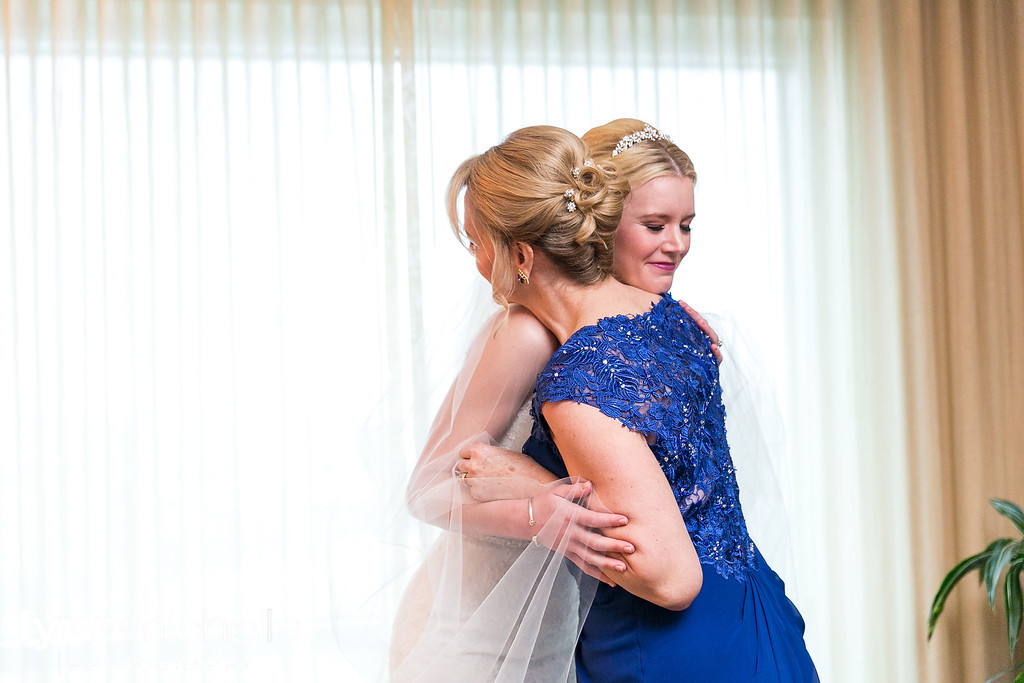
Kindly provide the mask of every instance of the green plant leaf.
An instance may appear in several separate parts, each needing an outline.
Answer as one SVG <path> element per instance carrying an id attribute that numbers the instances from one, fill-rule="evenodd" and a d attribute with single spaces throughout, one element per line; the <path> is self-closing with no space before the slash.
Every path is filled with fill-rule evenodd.
<path id="1" fill-rule="evenodd" d="M 981 572 L 983 574 L 990 605 L 994 609 L 995 593 L 999 578 L 1003 570 L 1010 561 L 1018 545 L 1012 539 L 1002 538 L 993 542 L 989 547 L 992 553 Z"/>
<path id="2" fill-rule="evenodd" d="M 1019 506 L 1009 501 L 1002 499 L 992 498 L 989 502 L 999 514 L 1009 519 L 1016 527 L 1020 533 L 1024 536 L 1024 510 Z"/>
<path id="3" fill-rule="evenodd" d="M 943 609 L 949 594 L 955 585 L 968 573 L 983 566 L 986 561 L 992 554 L 991 545 L 989 549 L 965 559 L 956 565 L 944 578 L 934 598 L 928 621 L 928 640 L 932 636 L 937 620 Z"/>
<path id="4" fill-rule="evenodd" d="M 992 683 L 1006 675 L 1013 672 L 1024 669 L 1024 663 L 1012 667 L 997 674 L 986 681 L 985 683 Z M 1024 673 L 1020 673 L 1014 680 L 1014 683 L 1020 683 L 1024 682 Z"/>
<path id="5" fill-rule="evenodd" d="M 1024 596 L 1022 596 L 1021 580 L 1021 574 L 1024 570 L 1024 562 L 1011 565 L 1004 582 L 1005 606 L 1005 611 L 1007 622 L 1007 632 L 1011 659 L 1015 651 L 1021 627 L 1022 619 L 1024 619 Z"/>
<path id="6" fill-rule="evenodd" d="M 1004 544 L 1007 539 L 1001 538 L 990 543 L 982 553 L 988 557 L 994 554 Z M 982 568 L 978 573 L 978 580 L 980 586 L 985 582 L 985 572 Z"/>

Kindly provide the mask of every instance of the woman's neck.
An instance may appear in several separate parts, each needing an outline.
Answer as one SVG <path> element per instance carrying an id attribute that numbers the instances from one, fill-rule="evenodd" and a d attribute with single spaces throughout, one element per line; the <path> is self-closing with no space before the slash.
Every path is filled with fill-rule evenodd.
<path id="1" fill-rule="evenodd" d="M 660 296 L 624 284 L 609 277 L 594 285 L 580 285 L 563 280 L 545 283 L 536 281 L 525 287 L 518 287 L 514 300 L 526 307 L 563 343 L 577 330 L 607 317 L 624 314 L 630 315 L 641 314 L 650 310 L 652 302 L 659 300 Z"/>

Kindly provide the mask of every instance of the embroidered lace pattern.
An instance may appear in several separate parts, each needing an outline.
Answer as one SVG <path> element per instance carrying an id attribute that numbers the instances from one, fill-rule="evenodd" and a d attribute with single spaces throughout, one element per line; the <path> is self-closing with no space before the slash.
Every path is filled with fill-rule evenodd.
<path id="1" fill-rule="evenodd" d="M 577 331 L 558 349 L 539 376 L 533 409 L 537 422 L 534 435 L 551 442 L 550 432 L 539 411 L 542 403 L 569 400 L 595 407 L 633 431 L 644 434 L 671 486 L 701 563 L 713 566 L 720 575 L 745 580 L 747 569 L 755 567 L 756 557 L 740 506 L 738 487 L 726 437 L 725 420 L 717 363 L 710 349 L 710 341 L 671 296 L 666 295 L 647 314 L 607 318 Z"/>

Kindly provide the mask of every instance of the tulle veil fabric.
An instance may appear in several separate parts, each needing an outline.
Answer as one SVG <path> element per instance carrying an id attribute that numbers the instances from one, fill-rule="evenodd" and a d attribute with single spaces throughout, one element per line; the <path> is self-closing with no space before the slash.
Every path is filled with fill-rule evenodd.
<path id="1" fill-rule="evenodd" d="M 789 496 L 787 458 L 788 443 L 776 388 L 754 339 L 745 332 L 743 325 L 727 314 L 708 313 L 703 315 L 724 343 L 720 375 L 726 414 L 727 437 L 740 491 L 740 499 L 749 533 L 768 563 L 787 584 L 796 578 L 790 537 Z"/>
<path id="2" fill-rule="evenodd" d="M 541 493 L 545 487 L 527 478 L 511 476 L 465 481 L 453 473 L 463 444 L 480 440 L 518 451 L 530 432 L 529 400 L 532 393 L 510 385 L 479 366 L 480 354 L 489 340 L 502 333 L 504 310 L 490 317 L 471 347 L 465 365 L 452 386 L 431 429 L 424 455 L 410 480 L 406 496 L 411 514 L 445 529 L 412 579 L 397 611 L 389 657 L 390 679 L 396 681 L 575 681 L 574 647 L 598 583 L 564 558 L 565 538 L 561 538 L 551 549 L 534 541 L 478 534 L 465 527 L 464 510 L 482 500 L 505 499 L 523 501 L 522 514 L 527 515 L 526 499 Z M 538 524 L 534 533 L 544 539 L 558 539 L 558 530 Z M 597 501 L 591 497 L 573 508 L 580 511 Z M 547 522 L 560 526 L 573 518 Z"/>
<path id="3" fill-rule="evenodd" d="M 429 390 L 435 418 L 429 429 L 416 428 L 407 394 L 410 378 L 397 372 L 374 394 L 367 392 L 366 416 L 348 455 L 354 467 L 368 475 L 366 497 L 357 504 L 351 500 L 339 501 L 331 516 L 326 569 L 330 576 L 333 637 L 350 667 L 352 681 L 544 681 L 575 680 L 573 649 L 598 583 L 563 558 L 556 527 L 539 522 L 531 531 L 551 546 L 475 533 L 465 523 L 465 506 L 477 504 L 467 484 L 452 473 L 462 444 L 480 440 L 519 451 L 533 424 L 528 410 L 534 376 L 507 378 L 481 367 L 480 358 L 487 343 L 505 330 L 505 312 L 490 300 L 490 287 L 473 288 L 445 313 L 444 334 L 420 354 L 430 366 L 430 376 L 444 382 L 447 392 Z M 477 497 L 517 499 L 526 518 L 528 497 L 545 491 L 542 485 L 524 478 L 505 477 L 474 481 Z M 572 484 L 564 480 L 547 486 Z M 350 578 L 357 567 L 359 580 Z"/>
<path id="4" fill-rule="evenodd" d="M 504 310 L 496 310 L 479 329 L 429 431 L 426 446 L 404 493 L 385 502 L 378 533 L 383 541 L 407 551 L 395 530 L 413 524 L 442 531 L 423 553 L 416 569 L 404 571 L 410 552 L 391 553 L 399 567 L 385 567 L 368 581 L 372 588 L 361 607 L 362 613 L 394 613 L 391 633 L 363 639 L 363 646 L 354 645 L 352 628 L 335 628 L 340 647 L 365 658 L 359 669 L 365 680 L 418 681 L 575 681 L 574 649 L 598 583 L 563 557 L 564 539 L 552 549 L 529 541 L 477 534 L 466 528 L 464 512 L 480 498 L 525 500 L 543 490 L 541 484 L 517 476 L 473 481 L 473 490 L 453 473 L 463 444 L 481 440 L 519 451 L 533 424 L 527 408 L 533 390 L 495 376 L 479 363 L 485 344 L 503 329 Z M 727 343 L 722 378 L 730 445 L 741 486 L 741 498 L 751 535 L 768 560 L 784 578 L 790 565 L 783 479 L 782 435 L 769 383 L 752 350 L 730 319 L 707 316 L 714 328 Z M 549 540 L 559 537 L 558 529 L 537 526 L 536 535 Z M 335 622 L 351 621 L 351 611 L 335 608 Z M 579 505 L 601 506 L 594 495 Z M 338 586 L 338 596 L 353 592 L 351 586 Z M 396 606 L 385 598 L 389 595 L 403 595 Z M 404 592 L 396 590 L 396 583 L 405 583 Z"/>

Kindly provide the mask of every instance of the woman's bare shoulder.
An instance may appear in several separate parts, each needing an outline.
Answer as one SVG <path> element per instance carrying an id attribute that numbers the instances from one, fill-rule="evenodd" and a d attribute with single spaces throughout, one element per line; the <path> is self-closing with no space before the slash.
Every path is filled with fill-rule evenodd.
<path id="1" fill-rule="evenodd" d="M 495 340 L 501 340 L 501 345 L 509 349 L 521 358 L 544 362 L 553 354 L 558 345 L 557 340 L 551 332 L 527 309 L 520 305 L 514 304 L 510 306 L 506 323 L 498 329 L 495 335 Z"/>

